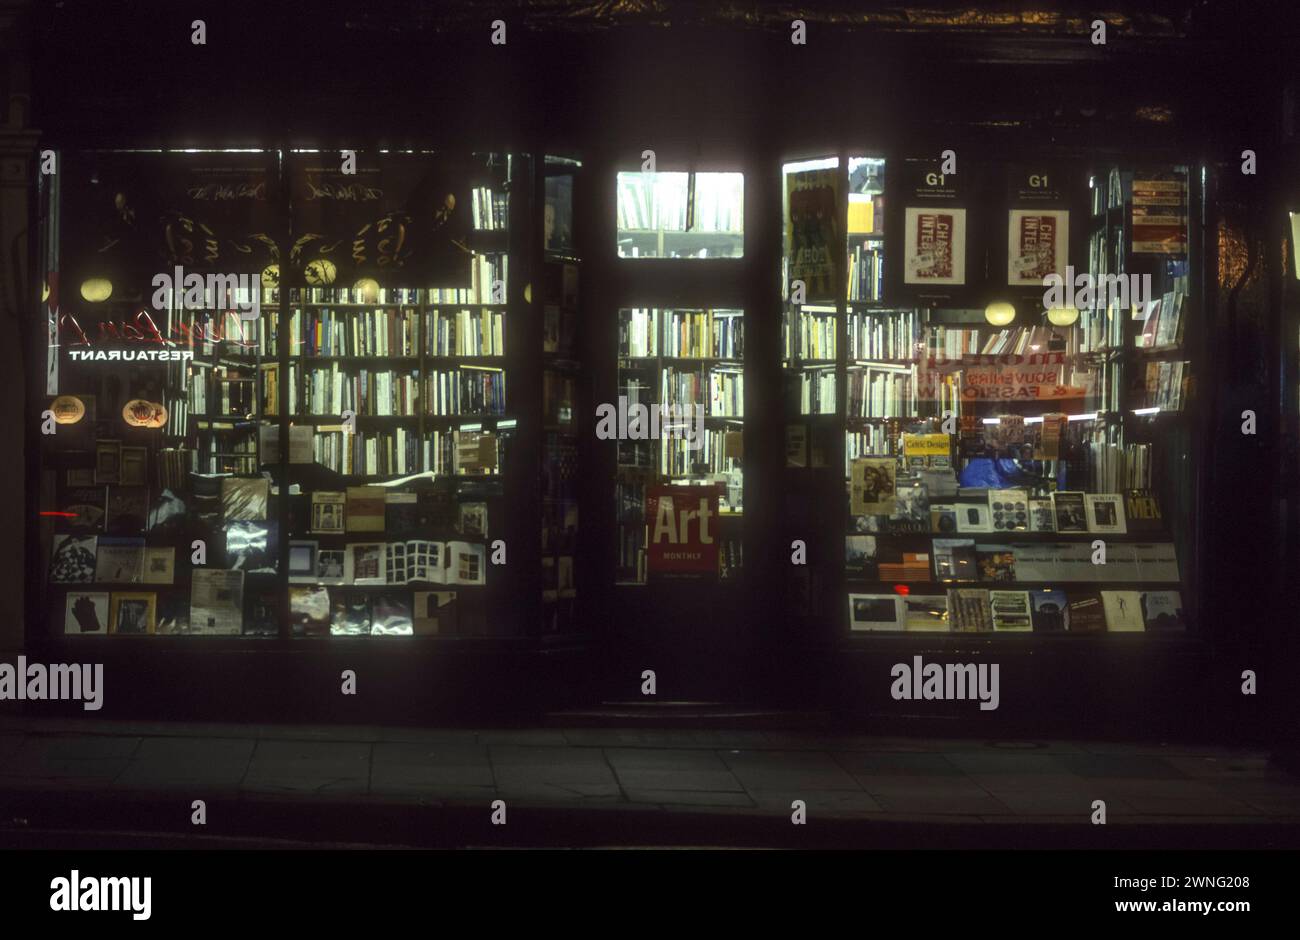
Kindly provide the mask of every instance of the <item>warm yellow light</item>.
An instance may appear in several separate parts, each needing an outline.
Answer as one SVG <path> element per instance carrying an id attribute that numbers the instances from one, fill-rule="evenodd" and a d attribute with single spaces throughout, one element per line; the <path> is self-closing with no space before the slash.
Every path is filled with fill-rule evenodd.
<path id="1" fill-rule="evenodd" d="M 112 294 L 113 288 L 112 282 L 105 278 L 91 278 L 82 283 L 80 293 L 84 300 L 91 303 L 102 302 L 108 300 Z"/>
<path id="2" fill-rule="evenodd" d="M 1016 313 L 1014 306 L 1007 302 L 992 302 L 985 309 L 985 319 L 994 326 L 1005 326 L 1014 321 Z"/>
<path id="3" fill-rule="evenodd" d="M 1047 310 L 1047 319 L 1054 325 L 1064 327 L 1070 326 L 1077 322 L 1079 316 L 1079 312 L 1077 308 L 1073 306 L 1064 306 L 1052 308 Z"/>
<path id="4" fill-rule="evenodd" d="M 354 283 L 353 288 L 357 295 L 357 302 L 364 303 L 372 303 L 377 302 L 380 288 L 378 282 L 371 278 L 361 278 Z"/>
<path id="5" fill-rule="evenodd" d="M 527 305 L 531 303 L 531 283 L 525 285 L 523 293 L 524 301 Z"/>
<path id="6" fill-rule="evenodd" d="M 314 286 L 321 286 L 333 284 L 337 273 L 336 265 L 328 259 L 317 259 L 308 263 L 305 268 L 304 274 L 307 284 Z"/>
<path id="7" fill-rule="evenodd" d="M 48 282 L 44 282 L 42 286 L 42 302 L 48 301 L 50 294 L 50 290 Z"/>
<path id="8" fill-rule="evenodd" d="M 280 267 L 276 262 L 265 267 L 262 271 L 260 277 L 262 288 L 277 288 L 280 284 Z"/>

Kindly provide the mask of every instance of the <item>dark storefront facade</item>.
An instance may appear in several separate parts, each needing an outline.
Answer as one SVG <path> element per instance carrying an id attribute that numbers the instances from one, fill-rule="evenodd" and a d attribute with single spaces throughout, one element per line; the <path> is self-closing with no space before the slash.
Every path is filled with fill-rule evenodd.
<path id="1" fill-rule="evenodd" d="M 52 661 L 102 660 L 112 685 L 104 715 L 218 719 L 430 722 L 485 714 L 531 721 L 548 712 L 673 701 L 817 713 L 872 730 L 1272 739 L 1292 704 L 1273 697 L 1296 662 L 1284 599 L 1295 536 L 1276 507 L 1296 478 L 1279 473 L 1296 414 L 1294 280 L 1283 153 L 1295 153 L 1294 99 L 1279 57 L 1230 57 L 1234 36 L 1259 26 L 1181 10 L 1118 18 L 1098 45 L 1086 16 L 939 17 L 924 26 L 810 10 L 803 44 L 775 17 L 735 24 L 674 7 L 667 20 L 510 21 L 498 45 L 486 13 L 409 8 L 326 25 L 307 49 L 286 11 L 238 43 L 213 31 L 196 47 L 180 14 L 124 39 L 118 66 L 100 82 L 82 60 L 96 12 L 52 13 L 68 43 L 37 65 L 34 123 L 58 173 L 34 176 L 26 365 L 26 651 Z M 999 668 L 999 707 L 897 697 L 895 666 L 955 663 Z M 699 406 L 699 448 L 601 431 L 598 416 L 642 405 Z M 1051 272 L 1142 284 L 1145 297 L 1042 299 Z M 359 36 L 389 47 L 359 100 L 342 68 Z M 189 275 L 244 275 L 233 295 L 168 290 L 179 266 Z M 1260 96 L 1248 109 L 1219 90 L 1224 69 L 1255 72 Z M 185 45 L 196 65 L 183 76 L 142 52 L 161 42 Z M 263 70 L 255 82 L 220 65 L 234 53 Z M 146 111 L 123 104 L 128 87 L 158 88 Z"/>

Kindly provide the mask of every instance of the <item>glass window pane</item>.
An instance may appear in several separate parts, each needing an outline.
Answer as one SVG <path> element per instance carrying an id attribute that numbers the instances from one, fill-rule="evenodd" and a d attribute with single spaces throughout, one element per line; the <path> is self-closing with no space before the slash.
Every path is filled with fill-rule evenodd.
<path id="1" fill-rule="evenodd" d="M 743 223 L 744 177 L 741 173 L 707 172 L 694 173 L 680 172 L 647 173 L 625 172 L 617 174 L 618 254 L 620 258 L 738 258 L 743 256 Z"/>

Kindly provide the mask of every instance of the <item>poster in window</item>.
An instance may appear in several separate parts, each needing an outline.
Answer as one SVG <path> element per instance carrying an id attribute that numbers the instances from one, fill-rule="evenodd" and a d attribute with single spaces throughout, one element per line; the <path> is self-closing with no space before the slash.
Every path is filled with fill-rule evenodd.
<path id="1" fill-rule="evenodd" d="M 1008 285 L 1013 286 L 1042 286 L 1046 278 L 1054 273 L 1065 280 L 1068 251 L 1068 211 L 1057 211 L 1041 209 L 1014 209 L 1009 212 L 1008 252 Z"/>
<path id="2" fill-rule="evenodd" d="M 676 577 L 716 577 L 719 569 L 718 548 L 721 538 L 718 512 L 722 486 L 658 485 L 648 487 L 646 497 L 646 517 L 650 535 L 647 554 L 647 570 L 649 574 Z"/>
<path id="3" fill-rule="evenodd" d="M 964 285 L 966 281 L 965 270 L 965 242 L 966 210 L 959 208 L 925 208 L 909 207 L 905 209 L 904 283 L 911 285 Z"/>
<path id="4" fill-rule="evenodd" d="M 1170 170 L 1163 172 L 1135 174 L 1132 186 L 1132 251 L 1137 254 L 1148 254 L 1186 256 L 1188 242 L 1187 182 L 1185 172 Z"/>
<path id="5" fill-rule="evenodd" d="M 842 238 L 838 235 L 839 205 L 838 191 L 840 176 L 838 169 L 819 169 L 790 174 L 787 178 L 789 281 L 802 280 L 805 286 L 805 300 L 835 300 L 835 252 L 842 250 Z"/>

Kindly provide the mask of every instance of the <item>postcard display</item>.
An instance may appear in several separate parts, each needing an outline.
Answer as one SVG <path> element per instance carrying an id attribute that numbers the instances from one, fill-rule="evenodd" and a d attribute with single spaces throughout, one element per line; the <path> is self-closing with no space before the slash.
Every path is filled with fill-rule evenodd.
<path id="1" fill-rule="evenodd" d="M 862 638 L 912 633 L 1186 634 L 1193 618 L 1184 605 L 1191 508 L 1186 411 L 1192 389 L 1183 331 L 1190 314 L 1186 242 L 1170 232 L 1187 227 L 1185 176 L 1118 169 L 1092 176 L 1089 212 L 1063 198 L 1053 169 L 1009 167 L 1006 201 L 996 210 L 963 203 L 954 182 L 930 166 L 909 167 L 903 185 L 885 190 L 885 160 L 843 155 L 786 167 L 787 183 L 814 164 L 838 202 L 830 232 L 843 225 L 834 297 L 808 295 L 804 305 L 794 302 L 792 284 L 805 237 L 787 198 L 785 292 L 786 456 L 787 492 L 819 492 L 799 481 L 839 456 L 834 427 L 843 443 L 844 569 L 837 618 L 844 636 Z M 1068 266 L 1096 277 L 1150 273 L 1151 297 L 1065 295 L 1078 310 L 1045 310 L 1043 278 Z M 995 326 L 966 280 L 974 270 L 988 270 L 993 296 L 1015 301 L 1015 315 Z M 815 606 L 830 585 L 799 586 L 796 570 L 786 606 L 794 616 Z M 1129 220 L 1142 219 L 1164 241 L 1138 241 Z M 879 204 L 886 190 L 899 200 L 886 231 Z M 971 245 L 980 232 L 995 232 L 997 245 Z M 1088 257 L 1071 256 L 1071 227 L 1076 247 L 1087 243 Z"/>
<path id="2" fill-rule="evenodd" d="M 504 537 L 510 502 L 502 484 L 517 423 L 506 369 L 515 303 L 528 272 L 511 236 L 512 194 L 532 191 L 532 161 L 515 155 L 363 154 L 348 168 L 333 154 L 299 153 L 277 153 L 81 153 L 61 155 L 60 174 L 46 178 L 52 218 L 62 218 L 61 237 L 47 239 L 45 309 L 49 328 L 45 384 L 52 432 L 42 436 L 48 633 L 62 635 L 217 635 L 251 637 L 485 635 L 518 629 L 492 599 L 509 568 L 493 566 L 492 540 Z M 157 278 L 174 276 L 240 275 L 241 279 L 206 281 L 190 295 Z"/>

